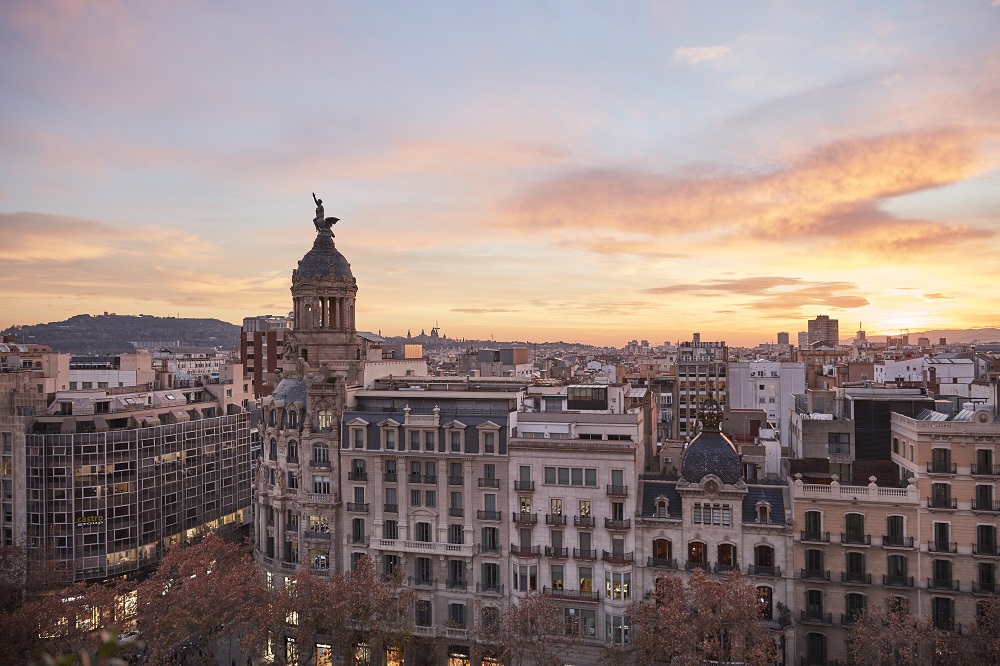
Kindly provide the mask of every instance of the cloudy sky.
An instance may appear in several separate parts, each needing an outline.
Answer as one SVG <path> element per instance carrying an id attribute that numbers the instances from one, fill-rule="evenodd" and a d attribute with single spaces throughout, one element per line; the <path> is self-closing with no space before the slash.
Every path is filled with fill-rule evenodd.
<path id="1" fill-rule="evenodd" d="M 450 336 L 623 345 L 632 337 L 660 342 L 701 337 L 750 344 L 805 329 L 805 320 L 823 312 L 840 319 L 844 338 L 862 321 L 870 334 L 1000 323 L 1000 0 L 905 2 L 301 2 L 54 2 L 5 0 L 0 15 L 0 327 L 59 320 L 80 313 L 210 316 L 237 323 L 245 316 L 289 311 L 291 269 L 312 243 L 313 190 L 340 221 L 333 231 L 359 282 L 358 327 L 389 335 L 439 325 Z"/>

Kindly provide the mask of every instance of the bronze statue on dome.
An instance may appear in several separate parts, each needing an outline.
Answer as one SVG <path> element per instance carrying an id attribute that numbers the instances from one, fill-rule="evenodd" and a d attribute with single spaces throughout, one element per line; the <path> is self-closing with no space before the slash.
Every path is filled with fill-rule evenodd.
<path id="1" fill-rule="evenodd" d="M 318 199 L 314 193 L 312 193 L 313 198 L 316 205 L 316 215 L 313 221 L 316 228 L 317 232 L 331 231 L 332 227 L 339 219 L 335 217 L 325 217 L 325 214 L 322 199 Z"/>

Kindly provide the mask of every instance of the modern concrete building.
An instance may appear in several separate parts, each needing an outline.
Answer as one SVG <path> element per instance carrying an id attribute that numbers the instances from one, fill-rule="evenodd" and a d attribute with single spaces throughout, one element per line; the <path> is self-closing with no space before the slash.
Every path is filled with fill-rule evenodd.
<path id="1" fill-rule="evenodd" d="M 727 378 L 728 350 L 724 342 L 702 342 L 699 333 L 694 333 L 692 341 L 683 343 L 679 346 L 677 360 L 677 399 L 674 405 L 674 436 L 680 439 L 694 437 L 699 411 L 706 400 L 711 399 L 723 406 L 728 404 L 728 382 Z"/>

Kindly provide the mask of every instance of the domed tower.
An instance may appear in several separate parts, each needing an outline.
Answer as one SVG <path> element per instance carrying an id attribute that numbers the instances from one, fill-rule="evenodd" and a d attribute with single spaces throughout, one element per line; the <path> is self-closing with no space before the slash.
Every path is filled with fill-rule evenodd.
<path id="1" fill-rule="evenodd" d="M 255 538 L 257 556 L 262 568 L 279 580 L 306 565 L 319 576 L 342 570 L 339 545 L 341 541 L 339 478 L 340 425 L 349 386 L 354 386 L 363 376 L 363 363 L 355 326 L 356 281 L 345 257 L 336 248 L 331 227 L 338 219 L 324 217 L 322 201 L 316 198 L 317 212 L 314 222 L 317 232 L 313 246 L 293 269 L 291 289 L 294 307 L 294 328 L 285 338 L 281 378 L 271 395 L 262 399 L 263 421 L 260 428 L 264 453 L 257 463 L 255 486 L 256 513 Z"/>
<path id="2" fill-rule="evenodd" d="M 699 433 L 684 450 L 681 467 L 681 477 L 689 483 L 700 483 L 705 476 L 714 475 L 725 484 L 734 485 L 741 480 L 741 464 L 739 455 L 733 443 L 721 431 L 722 411 L 715 402 L 710 400 L 706 402 L 701 414 L 702 427 Z"/>

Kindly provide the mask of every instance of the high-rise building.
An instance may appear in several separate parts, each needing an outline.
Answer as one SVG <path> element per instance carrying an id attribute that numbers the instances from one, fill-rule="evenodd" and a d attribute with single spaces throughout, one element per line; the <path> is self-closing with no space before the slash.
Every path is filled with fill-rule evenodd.
<path id="1" fill-rule="evenodd" d="M 241 358 L 251 382 L 255 398 L 260 398 L 271 394 L 276 383 L 277 372 L 281 365 L 285 335 L 293 326 L 292 318 L 288 316 L 264 315 L 244 318 L 241 330 L 241 344 L 240 348 Z"/>
<path id="2" fill-rule="evenodd" d="M 809 336 L 808 332 L 797 332 L 797 346 L 799 350 L 808 349 L 809 345 Z"/>
<path id="3" fill-rule="evenodd" d="M 790 342 L 789 333 L 787 332 L 777 332 L 777 345 L 783 345 L 788 346 Z"/>
<path id="4" fill-rule="evenodd" d="M 835 346 L 839 344 L 839 321 L 835 319 L 831 319 L 826 315 L 820 315 L 813 319 L 808 321 L 808 341 L 810 345 L 820 342 L 824 342 L 831 346 Z"/>
<path id="5" fill-rule="evenodd" d="M 677 399 L 674 403 L 675 412 L 676 437 L 681 439 L 694 436 L 698 419 L 698 414 L 706 400 L 713 399 L 720 405 L 727 405 L 727 376 L 728 350 L 724 341 L 718 342 L 702 342 L 699 333 L 694 333 L 692 341 L 683 343 L 679 346 L 677 358 Z"/>

